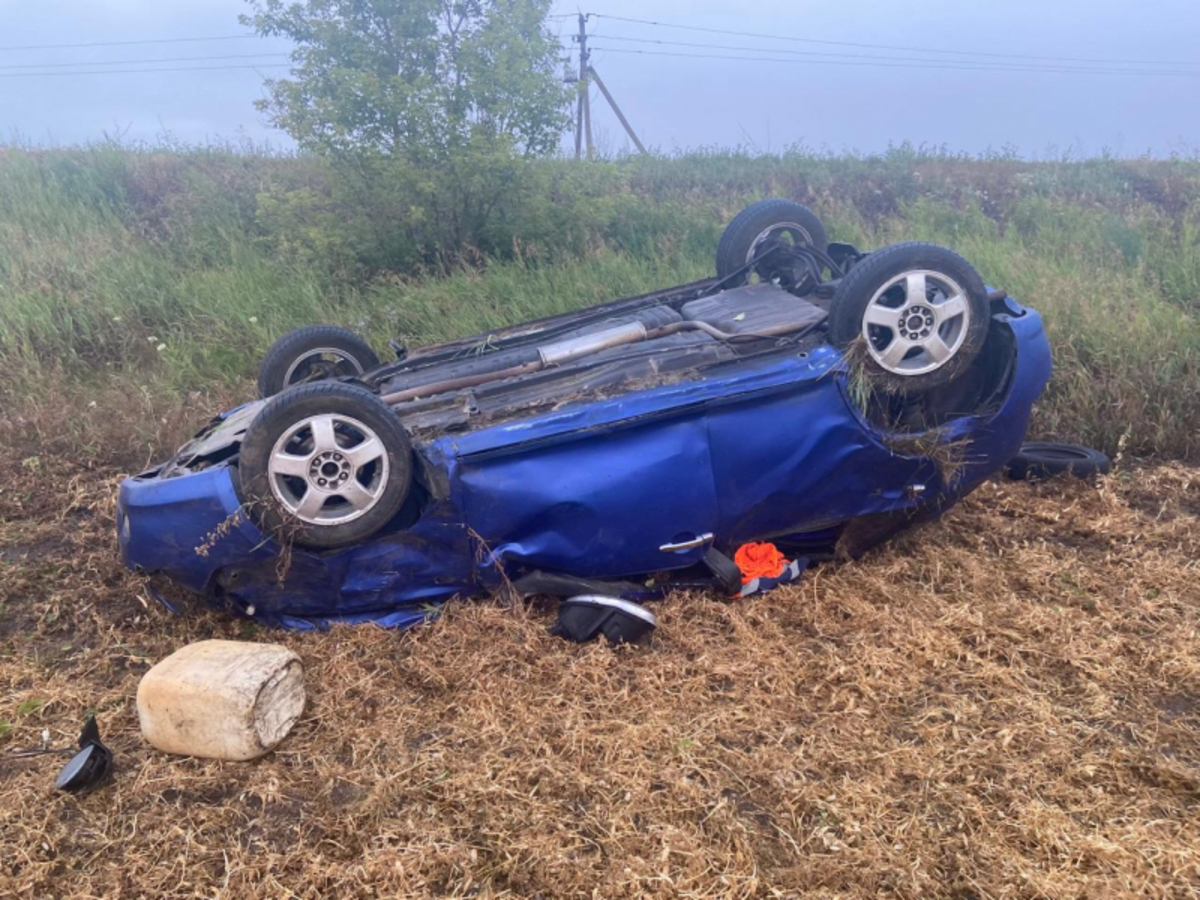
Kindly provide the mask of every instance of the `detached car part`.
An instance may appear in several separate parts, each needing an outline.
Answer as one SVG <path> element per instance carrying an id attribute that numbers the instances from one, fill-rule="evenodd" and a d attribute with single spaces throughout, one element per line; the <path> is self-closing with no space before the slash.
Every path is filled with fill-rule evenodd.
<path id="1" fill-rule="evenodd" d="M 829 243 L 813 212 L 789 201 L 763 201 L 735 218 L 721 241 L 715 277 L 410 351 L 394 361 L 361 371 L 351 343 L 336 344 L 323 326 L 283 337 L 268 355 L 272 368 L 315 379 L 220 415 L 168 461 L 122 484 L 117 512 L 120 547 L 128 566 L 165 575 L 264 621 L 299 627 L 366 620 L 397 626 L 421 621 L 446 599 L 481 595 L 509 583 L 632 600 L 654 595 L 668 583 L 736 582 L 723 561 L 746 542 L 773 540 L 799 560 L 859 551 L 907 524 L 935 517 L 1012 459 L 1023 440 L 1031 408 L 1050 375 L 1050 353 L 1039 315 L 999 292 L 989 292 L 973 268 L 952 251 L 926 244 L 902 244 L 868 253 Z"/>
<path id="2" fill-rule="evenodd" d="M 1025 442 L 1006 468 L 1007 473 L 1013 480 L 1034 480 L 1052 477 L 1059 474 L 1070 474 L 1082 479 L 1099 474 L 1108 474 L 1111 468 L 1111 460 L 1100 451 L 1080 445 L 1046 442 Z"/>
<path id="3" fill-rule="evenodd" d="M 79 750 L 57 775 L 54 788 L 68 792 L 84 792 L 102 783 L 111 774 L 112 754 L 108 747 L 101 741 L 98 725 L 94 716 L 89 716 L 84 725 L 78 741 Z"/>
<path id="4" fill-rule="evenodd" d="M 550 629 L 550 633 L 577 643 L 589 642 L 602 634 L 612 644 L 636 642 L 656 627 L 656 617 L 644 606 L 614 597 L 595 595 L 582 595 L 563 600 L 560 604 L 558 620 Z"/>

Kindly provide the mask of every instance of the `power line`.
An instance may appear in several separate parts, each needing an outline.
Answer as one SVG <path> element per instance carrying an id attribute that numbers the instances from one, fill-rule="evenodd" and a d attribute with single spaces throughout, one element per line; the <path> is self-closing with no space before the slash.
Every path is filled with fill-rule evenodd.
<path id="1" fill-rule="evenodd" d="M 86 66 L 128 65 L 135 64 L 153 64 L 169 62 L 202 61 L 289 57 L 290 53 L 260 53 L 256 54 L 244 54 L 207 56 L 175 57 L 147 59 L 131 59 L 103 61 L 9 64 L 0 64 L 0 70 L 22 69 L 63 68 Z"/>
<path id="2" fill-rule="evenodd" d="M 131 69 L 118 69 L 82 71 L 18 72 L 0 72 L 0 78 L 10 78 L 85 75 L 98 75 L 167 72 L 209 71 L 243 69 L 251 69 L 255 70 L 279 68 L 289 68 L 289 64 L 204 66 Z"/>
<path id="3" fill-rule="evenodd" d="M 807 57 L 826 57 L 834 59 L 862 59 L 878 62 L 900 61 L 926 63 L 937 62 L 926 56 L 880 56 L 876 54 L 862 54 L 828 51 L 799 50 L 762 46 L 744 46 L 652 39 L 602 33 L 589 36 L 595 39 L 678 47 L 759 52 Z M 1062 65 L 1037 65 L 1017 63 L 1010 65 L 988 61 L 976 63 L 966 60 L 946 60 L 953 65 L 994 68 L 1002 66 L 1004 70 L 1025 71 L 1076 71 L 1085 72 L 1096 71 L 1095 67 L 1081 67 Z M 1127 72 L 1145 74 L 1169 74 L 1171 70 L 1106 69 L 1102 71 Z M 1186 75 L 1200 73 L 1179 72 Z"/>
<path id="4" fill-rule="evenodd" d="M 1041 74 L 1143 74 L 1166 75 L 1200 78 L 1200 72 L 1181 72 L 1170 70 L 1157 70 L 1151 71 L 1120 69 L 1053 68 L 1007 68 L 996 65 L 972 65 L 963 61 L 919 63 L 903 62 L 868 62 L 816 59 L 802 59 L 756 56 L 739 56 L 628 49 L 596 46 L 592 49 L 616 53 L 701 59 L 781 62 L 796 65 L 828 65 L 852 67 L 916 69 L 931 69 Z"/>
<path id="5" fill-rule="evenodd" d="M 791 56 L 827 56 L 831 59 L 862 59 L 876 61 L 930 62 L 929 56 L 883 56 L 873 53 L 848 53 L 831 50 L 794 50 L 783 47 L 764 47 L 761 43 L 754 47 L 739 47 L 732 44 L 710 43 L 698 43 L 690 41 L 662 41 L 652 37 L 631 37 L 624 35 L 599 34 L 591 36 L 597 40 L 660 44 L 665 47 L 693 47 L 716 50 L 749 50 L 753 53 L 785 53 Z M 1045 66 L 1026 65 L 1016 61 L 1012 66 L 1003 66 L 1018 71 L 1038 71 Z M 1144 72 L 1148 74 L 1160 74 L 1163 70 L 1137 70 L 1133 68 L 1122 68 L 1121 72 Z M 1073 66 L 1051 66 L 1068 71 L 1091 71 L 1089 67 L 1080 68 Z M 973 65 L 971 60 L 946 60 L 955 65 Z M 1001 62 L 979 62 L 978 66 L 1002 66 Z"/>
<path id="6" fill-rule="evenodd" d="M 14 51 L 82 48 L 108 46 L 123 46 L 149 44 L 218 41 L 251 39 L 260 37 L 256 34 L 239 34 L 233 35 L 147 39 L 61 44 L 26 45 L 0 46 L 0 51 Z"/>
<path id="7" fill-rule="evenodd" d="M 725 35 L 859 48 L 956 55 L 961 56 L 983 56 L 1007 59 L 1023 59 L 1062 62 L 1074 62 L 1120 64 L 1139 64 L 1196 66 L 1196 61 L 1181 62 L 1177 61 L 1045 56 L 966 50 L 956 50 L 940 47 L 916 47 L 853 42 L 736 31 L 678 24 L 596 13 L 588 13 L 593 17 L 644 25 Z"/>

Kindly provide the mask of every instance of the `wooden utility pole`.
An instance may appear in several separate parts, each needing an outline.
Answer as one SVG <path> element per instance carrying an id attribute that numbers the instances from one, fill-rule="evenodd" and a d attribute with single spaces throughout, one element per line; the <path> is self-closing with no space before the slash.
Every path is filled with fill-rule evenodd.
<path id="1" fill-rule="evenodd" d="M 589 66 L 588 70 L 590 77 L 595 79 L 597 85 L 616 115 L 630 138 L 639 151 L 644 155 L 648 152 L 636 134 L 595 69 Z"/>
<path id="2" fill-rule="evenodd" d="M 594 156 L 594 149 L 590 110 L 590 84 L 586 79 L 583 84 L 584 96 L 583 94 L 584 116 L 584 130 L 586 142 L 586 157 L 590 162 Z"/>
<path id="3" fill-rule="evenodd" d="M 577 103 L 575 142 L 575 158 L 580 159 L 582 152 L 582 143 L 586 132 L 587 159 L 593 159 L 593 145 L 590 116 L 588 70 L 589 70 L 586 27 L 587 15 L 580 12 L 578 19 L 579 32 L 577 38 L 579 46 L 579 68 L 578 85 L 579 95 Z"/>
<path id="4" fill-rule="evenodd" d="M 589 94 L 590 88 L 590 80 L 594 79 L 628 135 L 640 153 L 646 155 L 647 151 L 604 83 L 589 62 L 590 54 L 587 44 L 588 39 L 586 25 L 589 14 L 580 13 L 578 17 L 579 32 L 575 39 L 579 45 L 579 72 L 577 82 L 579 93 L 577 103 L 575 137 L 575 159 L 581 159 L 585 139 L 587 160 L 593 159 L 594 151 Z"/>

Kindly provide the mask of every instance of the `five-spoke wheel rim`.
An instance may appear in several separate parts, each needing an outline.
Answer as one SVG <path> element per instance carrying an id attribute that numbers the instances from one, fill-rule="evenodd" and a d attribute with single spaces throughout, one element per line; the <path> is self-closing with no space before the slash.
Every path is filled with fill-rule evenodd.
<path id="1" fill-rule="evenodd" d="M 311 381 L 344 376 L 362 375 L 364 370 L 359 361 L 345 351 L 334 348 L 323 347 L 311 350 L 295 359 L 287 369 L 283 382 L 286 387 Z"/>
<path id="2" fill-rule="evenodd" d="M 876 363 L 888 372 L 907 376 L 920 375 L 937 370 L 950 361 L 961 347 L 968 333 L 971 315 L 967 295 L 960 285 L 943 273 L 929 270 L 913 270 L 901 274 L 886 282 L 872 297 L 863 316 L 862 335 L 869 353 Z"/>
<path id="3" fill-rule="evenodd" d="M 379 502 L 388 483 L 389 473 L 388 457 L 383 443 L 372 429 L 357 419 L 337 414 L 324 414 L 303 419 L 287 430 L 275 444 L 268 462 L 269 481 L 273 495 L 286 511 L 304 524 L 328 526 L 349 522 L 365 514 Z"/>

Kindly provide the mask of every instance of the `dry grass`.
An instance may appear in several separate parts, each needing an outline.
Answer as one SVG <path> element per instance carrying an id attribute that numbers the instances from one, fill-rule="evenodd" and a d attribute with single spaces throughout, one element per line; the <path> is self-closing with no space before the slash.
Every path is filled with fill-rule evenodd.
<path id="1" fill-rule="evenodd" d="M 1200 578 L 1200 472 L 1175 466 L 1126 472 L 1103 483 L 989 484 L 943 520 L 853 564 L 810 571 L 802 585 L 733 605 L 705 596 L 676 596 L 659 605 L 660 628 L 646 648 L 575 647 L 546 635 L 550 609 L 485 603 L 459 606 L 422 631 L 391 633 L 365 627 L 312 635 L 269 633 L 215 612 L 169 617 L 114 560 L 110 522 L 115 473 L 78 470 L 47 456 L 37 472 L 15 463 L 0 475 L 0 711 L 13 728 L 0 742 L 0 895 L 25 897 L 730 896 L 1021 898 L 1192 897 L 1200 880 Z M 148 665 L 186 642 L 212 636 L 279 640 L 296 650 L 306 662 L 310 708 L 281 750 L 254 764 L 167 758 L 144 745 L 137 730 L 134 691 Z M 118 766 L 113 783 L 81 799 L 51 792 L 58 758 L 3 759 L 15 747 L 72 741 L 87 710 L 95 709 Z"/>

